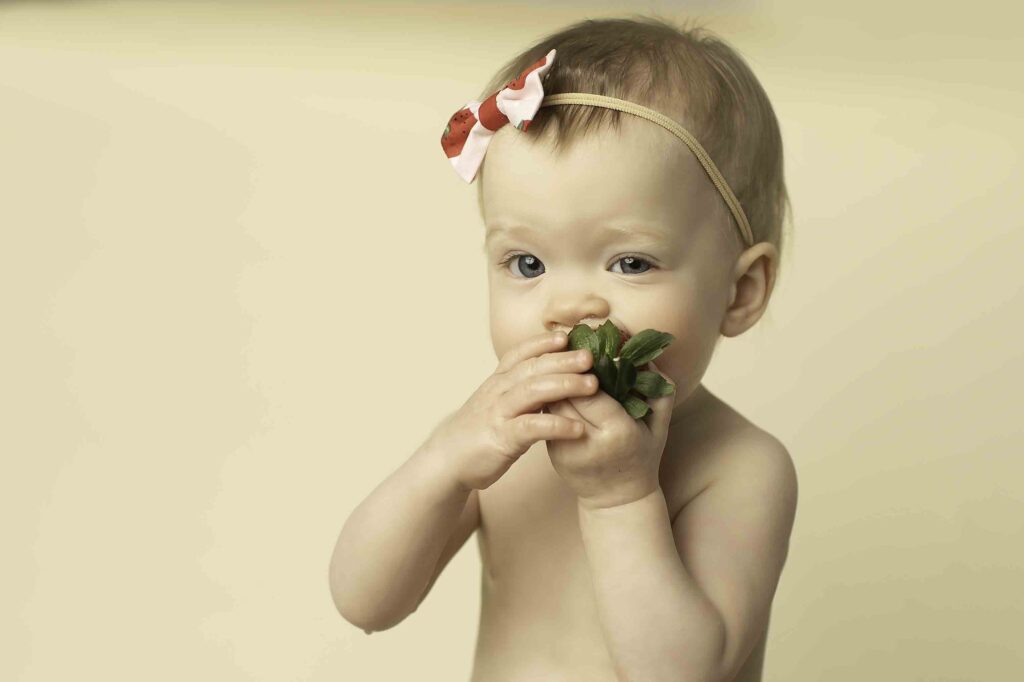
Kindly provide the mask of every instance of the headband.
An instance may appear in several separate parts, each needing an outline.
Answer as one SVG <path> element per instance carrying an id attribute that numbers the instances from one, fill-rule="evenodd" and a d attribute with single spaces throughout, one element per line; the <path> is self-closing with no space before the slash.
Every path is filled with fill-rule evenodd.
<path id="1" fill-rule="evenodd" d="M 622 99 L 589 93 L 562 93 L 544 96 L 542 78 L 552 66 L 556 52 L 553 48 L 542 58 L 523 71 L 519 76 L 481 102 L 470 101 L 451 116 L 441 138 L 442 147 L 457 173 L 469 184 L 473 181 L 494 133 L 510 121 L 515 128 L 526 131 L 539 107 L 569 104 L 584 104 L 613 109 L 641 117 L 660 125 L 684 142 L 696 157 L 727 205 L 747 247 L 754 244 L 750 226 L 742 207 L 712 159 L 692 134 L 671 118 L 654 110 Z"/>

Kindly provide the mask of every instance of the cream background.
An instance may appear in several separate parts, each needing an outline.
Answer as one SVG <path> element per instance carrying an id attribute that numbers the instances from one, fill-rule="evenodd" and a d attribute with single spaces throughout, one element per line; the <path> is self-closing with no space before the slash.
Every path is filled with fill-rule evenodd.
<path id="1" fill-rule="evenodd" d="M 624 14 L 616 3 L 509 3 L 134 2 L 4 2 L 0 7 L 0 285 L 3 325 L 0 377 L 4 578 L 0 585 L 0 680 L 465 680 L 470 672 L 479 604 L 479 563 L 474 539 L 453 561 L 419 611 L 392 630 L 368 636 L 335 613 L 325 578 L 330 552 L 348 512 L 493 370 L 475 193 L 449 168 L 438 143 L 445 122 L 516 49 L 580 17 Z M 800 500 L 789 560 L 775 598 L 765 680 L 1017 680 L 1022 678 L 1024 506 L 1020 386 L 1022 377 L 1022 84 L 1021 12 L 1010 3 L 807 2 L 635 4 L 629 10 L 702 16 L 751 61 L 781 118 L 796 223 L 768 317 L 744 336 L 723 341 L 706 377 L 707 386 L 787 444 L 800 472 Z"/>

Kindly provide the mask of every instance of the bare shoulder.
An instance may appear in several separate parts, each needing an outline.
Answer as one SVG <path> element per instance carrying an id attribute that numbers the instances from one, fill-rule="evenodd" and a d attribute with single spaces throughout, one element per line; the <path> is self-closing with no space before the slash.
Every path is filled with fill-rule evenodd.
<path id="1" fill-rule="evenodd" d="M 787 447 L 775 436 L 752 422 L 719 398 L 711 394 L 706 408 L 696 415 L 693 423 L 684 425 L 670 438 L 663 458 L 667 463 L 662 472 L 663 487 L 671 493 L 669 506 L 673 520 L 683 508 L 713 485 L 746 491 L 749 496 L 769 499 L 778 505 L 774 511 L 784 516 L 794 514 L 798 489 L 797 470 Z"/>
<path id="2" fill-rule="evenodd" d="M 791 523 L 795 509 L 798 492 L 798 483 L 796 467 L 788 448 L 776 437 L 723 403 L 725 414 L 713 457 L 713 480 L 715 484 L 738 492 L 746 491 L 750 497 L 771 504 L 771 512 L 788 517 Z"/>
<path id="3" fill-rule="evenodd" d="M 726 403 L 716 398 L 720 415 L 717 436 L 716 464 L 718 476 L 745 476 L 756 472 L 769 477 L 777 483 L 796 485 L 796 470 L 791 456 L 785 445 L 775 436 L 752 422 Z"/>
<path id="4" fill-rule="evenodd" d="M 797 477 L 793 460 L 783 442 L 727 407 L 716 406 L 715 411 L 704 414 L 704 436 L 694 442 L 702 445 L 697 452 L 687 453 L 692 461 L 704 462 L 698 490 L 680 505 L 672 518 L 673 537 L 681 560 L 720 616 L 723 628 L 722 679 L 757 679 L 774 594 L 788 554 L 797 501 Z"/>
<path id="5" fill-rule="evenodd" d="M 777 438 L 766 431 L 756 428 L 740 433 L 726 442 L 728 450 L 722 453 L 716 471 L 715 484 L 739 492 L 746 491 L 750 499 L 769 505 L 766 511 L 788 518 L 786 525 L 790 525 L 795 511 L 798 493 L 798 477 L 793 459 L 785 445 Z"/>

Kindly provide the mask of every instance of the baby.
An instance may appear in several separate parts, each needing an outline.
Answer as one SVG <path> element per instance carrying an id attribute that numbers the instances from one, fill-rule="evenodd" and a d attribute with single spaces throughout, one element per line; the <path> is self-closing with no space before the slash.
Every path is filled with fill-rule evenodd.
<path id="1" fill-rule="evenodd" d="M 791 457 L 780 441 L 739 414 L 700 383 L 720 336 L 735 337 L 750 329 L 765 311 L 777 274 L 786 199 L 779 127 L 766 95 L 747 65 L 731 48 L 701 29 L 678 27 L 661 18 L 583 20 L 541 40 L 508 63 L 477 100 L 452 115 L 441 144 L 462 179 L 478 179 L 478 199 L 485 228 L 491 335 L 498 365 L 463 405 L 443 419 L 416 452 L 352 511 L 337 540 L 329 570 L 333 602 L 345 619 L 368 633 L 391 628 L 417 609 L 445 567 L 476 530 L 483 565 L 480 627 L 472 675 L 474 682 L 554 680 L 715 682 L 761 680 L 771 603 L 784 565 L 797 504 L 797 478 Z M 636 419 L 597 385 L 590 350 L 568 351 L 567 333 L 580 323 L 596 329 L 608 320 L 629 335 L 651 328 L 676 337 L 648 366 L 673 386 L 673 394 L 648 399 L 650 412 Z"/>

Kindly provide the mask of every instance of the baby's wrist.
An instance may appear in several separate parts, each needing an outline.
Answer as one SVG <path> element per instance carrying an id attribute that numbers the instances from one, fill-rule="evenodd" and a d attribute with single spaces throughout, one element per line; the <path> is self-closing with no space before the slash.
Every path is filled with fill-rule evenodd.
<path id="1" fill-rule="evenodd" d="M 417 451 L 416 456 L 420 461 L 426 476 L 439 484 L 448 493 L 456 492 L 468 495 L 473 490 L 459 478 L 457 468 L 454 463 L 450 447 L 446 447 L 432 437 Z"/>

